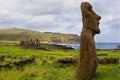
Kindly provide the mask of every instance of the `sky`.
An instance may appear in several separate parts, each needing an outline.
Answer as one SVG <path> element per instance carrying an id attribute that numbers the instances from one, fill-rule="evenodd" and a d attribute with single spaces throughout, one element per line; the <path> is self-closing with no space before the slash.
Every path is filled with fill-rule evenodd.
<path id="1" fill-rule="evenodd" d="M 82 29 L 82 19 L 80 7 L 81 2 L 85 2 L 85 1 L 89 2 L 93 6 L 93 10 L 103 18 L 100 21 L 100 25 L 99 25 L 101 32 L 100 34 L 95 36 L 95 41 L 98 42 L 120 42 L 120 0 L 0 0 L 0 28 L 18 28 L 29 29 L 38 31 L 43 32 L 56 32 L 72 34 L 76 34 L 80 35 L 80 33 Z"/>

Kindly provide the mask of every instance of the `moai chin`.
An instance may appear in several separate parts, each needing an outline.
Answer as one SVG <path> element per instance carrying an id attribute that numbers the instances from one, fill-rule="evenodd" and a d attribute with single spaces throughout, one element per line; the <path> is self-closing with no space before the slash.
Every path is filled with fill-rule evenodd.
<path id="1" fill-rule="evenodd" d="M 95 72 L 97 68 L 97 62 L 96 49 L 94 39 L 95 34 L 99 34 L 100 32 L 99 26 L 99 22 L 98 22 L 101 18 L 100 16 L 95 13 L 92 9 L 92 7 L 90 3 L 86 2 L 82 2 L 81 6 L 82 16 L 83 26 L 80 38 L 80 53 L 78 61 L 77 69 L 76 74 L 76 78 L 78 78 L 82 80 L 89 80 Z"/>

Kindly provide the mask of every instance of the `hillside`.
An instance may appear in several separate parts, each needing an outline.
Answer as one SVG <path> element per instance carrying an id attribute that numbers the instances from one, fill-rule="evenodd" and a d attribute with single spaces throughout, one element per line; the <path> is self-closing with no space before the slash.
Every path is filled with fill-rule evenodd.
<path id="1" fill-rule="evenodd" d="M 52 43 L 78 43 L 79 41 L 79 36 L 75 34 L 63 34 L 59 33 L 45 32 L 44 33 L 36 31 L 24 29 L 14 28 L 10 28 L 12 29 L 0 29 L 0 40 L 11 40 L 15 41 L 13 40 L 17 41 L 20 40 L 18 41 L 23 40 L 38 39 L 41 41 L 39 42 Z"/>
<path id="2" fill-rule="evenodd" d="M 30 33 L 34 33 L 32 32 L 39 33 L 36 31 L 30 30 L 17 28 L 7 28 L 9 29 L 5 28 L 7 29 L 0 29 L 0 34 L 19 34 Z"/>

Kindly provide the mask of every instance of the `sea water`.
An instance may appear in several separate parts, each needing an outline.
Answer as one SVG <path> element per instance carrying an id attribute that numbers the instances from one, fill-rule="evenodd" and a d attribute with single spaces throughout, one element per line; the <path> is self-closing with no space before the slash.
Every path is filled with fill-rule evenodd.
<path id="1" fill-rule="evenodd" d="M 95 46 L 96 44 L 96 49 L 117 49 L 120 44 L 120 43 L 96 43 Z M 80 44 L 79 43 L 73 44 L 64 44 L 60 43 L 59 45 L 64 45 L 68 47 L 71 47 L 75 49 L 79 50 Z"/>

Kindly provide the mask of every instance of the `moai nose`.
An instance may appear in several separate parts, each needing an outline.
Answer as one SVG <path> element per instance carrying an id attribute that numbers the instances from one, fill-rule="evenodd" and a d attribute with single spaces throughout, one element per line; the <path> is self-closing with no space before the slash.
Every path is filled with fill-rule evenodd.
<path id="1" fill-rule="evenodd" d="M 101 16 L 99 16 L 98 15 L 97 20 L 100 20 L 101 18 Z"/>

